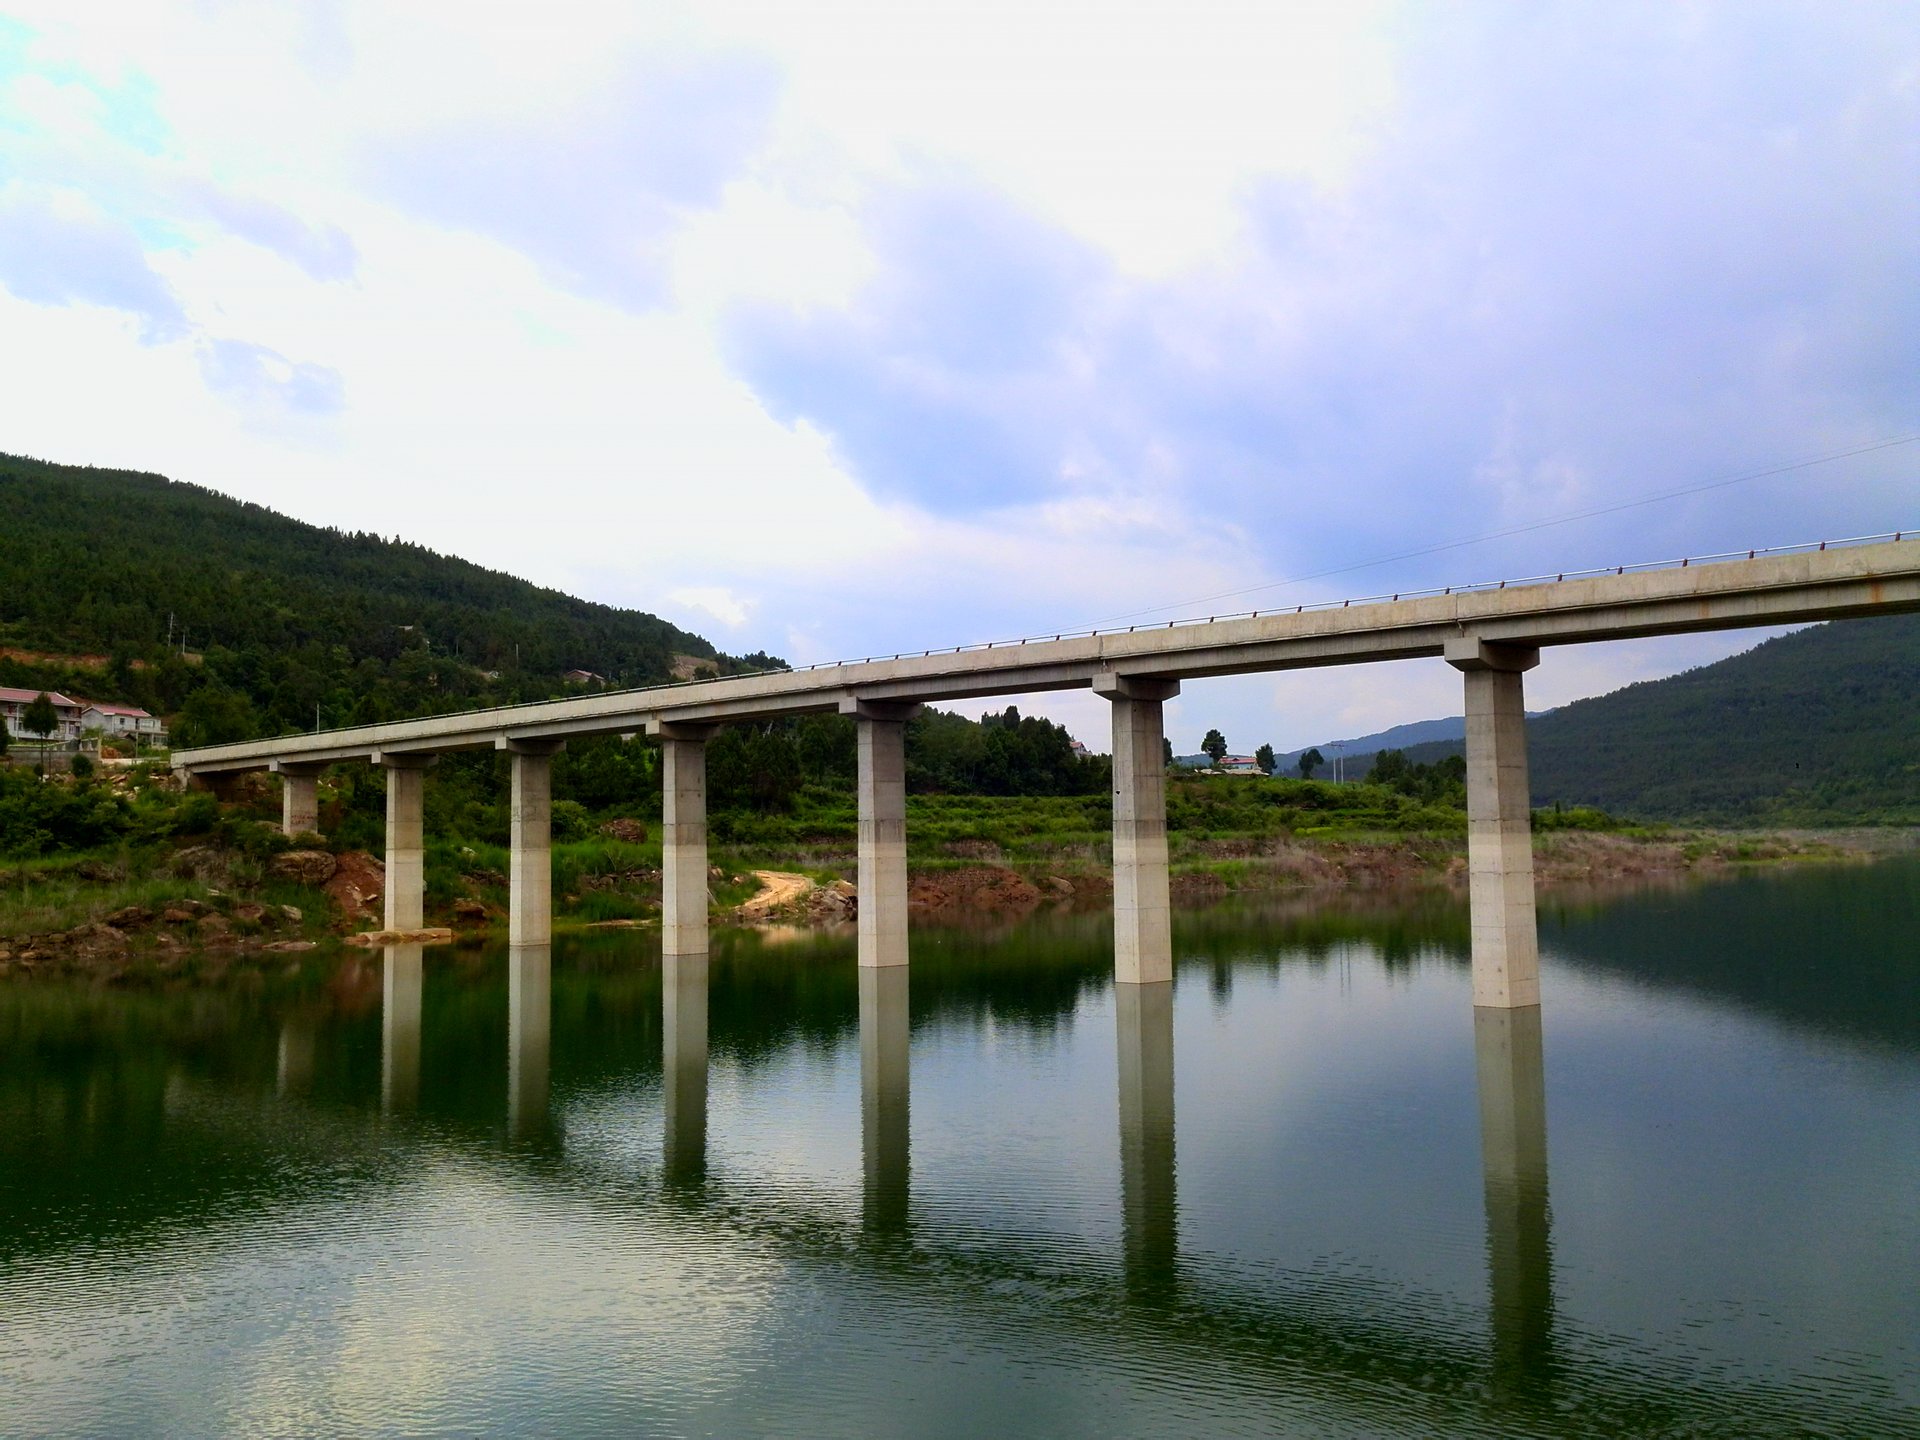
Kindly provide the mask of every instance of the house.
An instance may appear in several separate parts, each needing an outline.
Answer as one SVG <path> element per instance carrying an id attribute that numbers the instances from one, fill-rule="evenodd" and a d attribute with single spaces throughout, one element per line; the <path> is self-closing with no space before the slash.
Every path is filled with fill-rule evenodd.
<path id="1" fill-rule="evenodd" d="M 1264 775 L 1254 756 L 1225 755 L 1213 768 L 1220 773 L 1235 775 Z"/>
<path id="2" fill-rule="evenodd" d="M 1090 758 L 1090 753 L 1085 745 L 1077 739 L 1070 739 L 1070 749 L 1076 759 L 1085 759 Z"/>
<path id="3" fill-rule="evenodd" d="M 129 737 L 155 744 L 164 743 L 166 736 L 163 721 L 141 708 L 102 702 L 75 702 L 83 705 L 82 729 L 99 729 L 107 737 Z"/>
<path id="4" fill-rule="evenodd" d="M 10 733 L 15 737 L 36 738 L 24 725 L 24 713 L 43 691 L 0 687 L 0 717 L 4 719 Z M 62 742 L 79 739 L 82 729 L 82 704 L 55 692 L 46 692 L 56 712 L 57 724 L 49 739 Z"/>
<path id="5" fill-rule="evenodd" d="M 570 685 L 603 687 L 610 683 L 607 678 L 594 672 L 580 669 L 566 671 L 562 678 L 564 683 Z"/>

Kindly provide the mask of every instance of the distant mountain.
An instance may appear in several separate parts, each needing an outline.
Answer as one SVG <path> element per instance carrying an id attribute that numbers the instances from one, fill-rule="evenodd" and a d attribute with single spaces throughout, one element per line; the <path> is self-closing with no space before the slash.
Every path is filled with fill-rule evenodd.
<path id="1" fill-rule="evenodd" d="M 1276 755 L 1276 770 L 1290 774 L 1296 771 L 1299 759 L 1310 749 L 1319 749 L 1330 770 L 1337 746 L 1343 747 L 1343 760 L 1346 765 L 1384 749 L 1400 749 L 1435 741 L 1464 741 L 1464 718 L 1457 716 L 1401 724 L 1364 736 L 1338 741 L 1329 741 Z"/>
<path id="2" fill-rule="evenodd" d="M 0 653 L 0 683 L 78 690 L 90 698 L 126 701 L 167 713 L 190 708 L 194 694 L 206 691 L 179 739 L 197 741 L 312 727 L 353 723 L 555 694 L 571 684 L 659 682 L 703 664 L 723 673 L 740 666 L 705 640 L 650 614 L 585 601 L 416 545 L 309 525 L 264 508 L 156 475 L 68 466 L 0 454 Z"/>
<path id="3" fill-rule="evenodd" d="M 1920 614 L 1836 622 L 1797 631 L 1720 662 L 1533 716 L 1528 727 L 1533 803 L 1595 805 L 1625 817 L 1736 824 L 1920 823 Z M 1422 722 L 1455 731 L 1404 747 L 1409 759 L 1426 763 L 1463 750 L 1461 720 Z M 1347 742 L 1356 749 L 1380 737 Z"/>

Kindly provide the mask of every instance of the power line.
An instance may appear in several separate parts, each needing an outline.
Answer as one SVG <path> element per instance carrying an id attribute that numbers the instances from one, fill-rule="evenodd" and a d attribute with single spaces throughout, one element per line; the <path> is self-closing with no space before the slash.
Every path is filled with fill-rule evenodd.
<path id="1" fill-rule="evenodd" d="M 1101 618 L 1096 626 L 1171 609 L 1229 599 L 1439 553 L 1674 499 L 1784 474 L 1843 459 L 1920 442 L 1920 434 L 1911 434 L 1878 441 L 1845 451 L 1833 452 L 1596 508 L 1298 576 L 1279 581 L 1167 603 Z"/>

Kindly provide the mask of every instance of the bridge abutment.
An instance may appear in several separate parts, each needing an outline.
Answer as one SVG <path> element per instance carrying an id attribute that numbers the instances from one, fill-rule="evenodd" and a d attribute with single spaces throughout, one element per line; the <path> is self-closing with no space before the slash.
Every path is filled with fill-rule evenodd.
<path id="1" fill-rule="evenodd" d="M 655 721 L 648 730 L 660 740 L 662 759 L 663 827 L 662 955 L 706 955 L 709 945 L 706 744 L 715 726 Z"/>
<path id="2" fill-rule="evenodd" d="M 908 960 L 908 897 L 906 855 L 904 722 L 917 711 L 917 705 L 847 700 L 840 709 L 855 719 L 857 736 L 858 964 L 869 968 L 905 965 Z"/>
<path id="3" fill-rule="evenodd" d="M 1538 663 L 1537 648 L 1490 644 L 1470 635 L 1447 640 L 1444 652 L 1447 662 L 1464 673 L 1473 996 L 1475 1006 L 1514 1008 L 1540 1004 L 1538 949 L 1522 673 Z"/>
<path id="4" fill-rule="evenodd" d="M 1166 824 L 1163 702 L 1179 693 L 1178 681 L 1103 674 L 1095 678 L 1092 689 L 1113 704 L 1113 893 L 1115 940 L 1115 980 L 1121 984 L 1156 983 L 1172 980 L 1168 846 Z"/>

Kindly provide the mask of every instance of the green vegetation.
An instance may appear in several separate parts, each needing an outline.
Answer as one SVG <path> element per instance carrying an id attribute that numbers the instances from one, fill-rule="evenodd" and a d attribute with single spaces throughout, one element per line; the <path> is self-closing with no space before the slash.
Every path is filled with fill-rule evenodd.
<path id="1" fill-rule="evenodd" d="M 1622 816 L 1679 823 L 1755 827 L 1920 823 L 1920 614 L 1832 622 L 1786 635 L 1718 663 L 1566 706 L 1528 721 L 1532 789 L 1535 806 L 1592 806 Z M 1462 752 L 1461 741 L 1440 741 L 1407 747 L 1408 759 L 1433 761 Z"/>
<path id="2" fill-rule="evenodd" d="M 562 690 L 567 670 L 588 670 L 627 685 L 670 680 L 678 656 L 721 673 L 778 664 L 766 655 L 725 658 L 708 642 L 651 615 L 586 602 L 410 544 L 303 524 L 265 509 L 159 476 L 67 466 L 0 455 L 0 647 L 29 653 L 0 657 L 0 683 L 134 704 L 176 719 L 176 742 L 200 744 L 342 725 L 547 697 Z"/>

